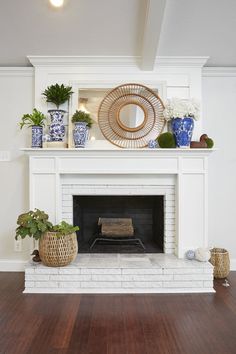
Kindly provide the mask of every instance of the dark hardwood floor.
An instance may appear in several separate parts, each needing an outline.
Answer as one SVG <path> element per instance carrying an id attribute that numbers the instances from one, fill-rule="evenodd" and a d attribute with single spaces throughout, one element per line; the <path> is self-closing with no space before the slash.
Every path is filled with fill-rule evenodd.
<path id="1" fill-rule="evenodd" d="M 222 281 L 216 281 L 216 294 L 194 294 L 128 295 L 56 295 L 22 294 L 23 286 L 23 273 L 0 273 L 0 354 L 74 354 L 180 354 L 236 354 L 236 272 L 230 275 L 229 280 L 231 285 L 228 289 L 221 285 Z"/>

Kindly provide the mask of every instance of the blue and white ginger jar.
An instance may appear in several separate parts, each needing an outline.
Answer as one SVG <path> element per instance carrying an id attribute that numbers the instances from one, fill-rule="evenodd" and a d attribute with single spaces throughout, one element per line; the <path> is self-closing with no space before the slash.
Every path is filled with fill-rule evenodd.
<path id="1" fill-rule="evenodd" d="M 182 118 L 173 118 L 171 121 L 171 128 L 175 138 L 176 142 L 176 146 L 179 148 L 189 148 L 191 143 L 192 135 L 194 127 L 194 121 L 192 117 L 186 117 Z"/>
<path id="2" fill-rule="evenodd" d="M 42 148 L 42 142 L 43 132 L 43 128 L 40 126 L 32 126 L 32 148 Z"/>
<path id="3" fill-rule="evenodd" d="M 75 127 L 73 131 L 73 135 L 75 148 L 84 148 L 87 138 L 88 134 L 87 123 L 85 122 L 77 122 L 73 124 L 75 125 Z"/>
<path id="4" fill-rule="evenodd" d="M 49 132 L 51 140 L 52 141 L 63 141 L 63 139 L 65 135 L 65 127 L 63 123 L 63 118 L 66 111 L 62 110 L 51 110 L 47 111 L 49 112 L 51 119 L 51 123 L 49 128 Z"/>

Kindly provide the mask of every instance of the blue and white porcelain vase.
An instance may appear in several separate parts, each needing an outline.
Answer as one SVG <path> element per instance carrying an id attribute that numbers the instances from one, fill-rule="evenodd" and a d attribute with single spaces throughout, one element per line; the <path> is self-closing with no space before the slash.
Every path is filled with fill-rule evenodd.
<path id="1" fill-rule="evenodd" d="M 41 126 L 32 126 L 32 148 L 42 148 L 42 143 L 43 131 L 43 127 Z"/>
<path id="2" fill-rule="evenodd" d="M 88 133 L 87 128 L 87 123 L 85 122 L 78 122 L 74 123 L 75 127 L 73 131 L 73 135 L 75 148 L 84 148 L 87 138 Z"/>
<path id="3" fill-rule="evenodd" d="M 63 123 L 63 118 L 66 111 L 62 110 L 58 110 L 54 109 L 56 110 L 50 110 L 48 111 L 50 115 L 51 119 L 51 123 L 49 128 L 49 132 L 51 140 L 52 141 L 63 141 L 63 139 L 65 135 L 65 127 Z"/>
<path id="4" fill-rule="evenodd" d="M 192 117 L 185 117 L 183 118 L 173 118 L 171 121 L 171 128 L 176 140 L 176 146 L 179 148 L 189 148 L 191 143 L 192 135 L 194 127 L 194 121 Z"/>

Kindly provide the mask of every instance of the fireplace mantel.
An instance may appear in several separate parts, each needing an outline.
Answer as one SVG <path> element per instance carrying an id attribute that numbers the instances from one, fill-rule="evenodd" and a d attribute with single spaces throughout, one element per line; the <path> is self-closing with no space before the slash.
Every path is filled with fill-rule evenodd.
<path id="1" fill-rule="evenodd" d="M 24 148 L 24 152 L 29 155 L 30 201 L 30 208 L 38 208 L 46 211 L 50 216 L 51 222 L 58 222 L 63 219 L 62 206 L 62 197 L 65 186 L 70 179 L 69 185 L 76 190 L 76 195 L 88 193 L 92 194 L 105 193 L 111 195 L 115 193 L 141 195 L 152 192 L 157 194 L 160 186 L 169 186 L 171 182 L 175 189 L 175 227 L 176 239 L 175 252 L 178 257 L 183 258 L 186 250 L 208 246 L 207 208 L 208 202 L 208 157 L 215 149 L 120 149 L 116 148 L 106 149 L 38 149 Z M 69 193 L 73 195 L 73 190 Z"/>

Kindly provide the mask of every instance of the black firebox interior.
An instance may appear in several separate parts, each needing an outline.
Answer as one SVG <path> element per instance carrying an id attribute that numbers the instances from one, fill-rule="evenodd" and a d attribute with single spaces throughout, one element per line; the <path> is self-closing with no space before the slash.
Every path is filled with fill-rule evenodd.
<path id="1" fill-rule="evenodd" d="M 80 229 L 77 233 L 79 253 L 135 253 L 139 252 L 154 253 L 163 253 L 164 218 L 164 200 L 163 196 L 73 196 L 73 219 L 74 225 L 78 225 Z M 97 242 L 94 247 L 90 249 L 91 245 L 98 234 L 98 221 L 99 217 L 108 218 L 132 218 L 133 224 L 135 231 L 135 237 L 140 238 L 145 247 L 145 250 L 137 244 L 132 242 L 124 242 L 120 240 L 116 242 L 104 241 Z"/>

